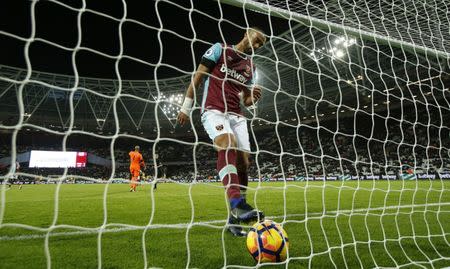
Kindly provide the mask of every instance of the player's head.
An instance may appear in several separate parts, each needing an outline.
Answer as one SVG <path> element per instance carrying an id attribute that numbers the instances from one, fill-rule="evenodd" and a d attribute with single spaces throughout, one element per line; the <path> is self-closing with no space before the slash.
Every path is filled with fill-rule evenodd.
<path id="1" fill-rule="evenodd" d="M 140 149 L 141 148 L 137 145 L 134 147 L 135 151 L 139 151 Z"/>
<path id="2" fill-rule="evenodd" d="M 244 51 L 245 53 L 250 54 L 255 50 L 259 48 L 265 44 L 266 40 L 266 38 L 264 32 L 260 28 L 256 27 L 250 27 L 246 32 L 244 36 L 244 42 L 245 46 Z"/>

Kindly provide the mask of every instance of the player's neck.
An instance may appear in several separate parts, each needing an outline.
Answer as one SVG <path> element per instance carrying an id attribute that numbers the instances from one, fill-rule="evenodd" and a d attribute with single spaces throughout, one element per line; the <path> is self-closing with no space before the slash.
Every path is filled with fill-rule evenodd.
<path id="1" fill-rule="evenodd" d="M 244 42 L 241 42 L 233 46 L 235 50 L 243 54 L 244 54 L 244 50 L 245 46 L 243 43 Z"/>
<path id="2" fill-rule="evenodd" d="M 245 45 L 241 42 L 236 45 L 233 45 L 233 49 L 237 52 L 237 55 L 244 59 L 247 59 L 247 56 L 244 51 Z"/>

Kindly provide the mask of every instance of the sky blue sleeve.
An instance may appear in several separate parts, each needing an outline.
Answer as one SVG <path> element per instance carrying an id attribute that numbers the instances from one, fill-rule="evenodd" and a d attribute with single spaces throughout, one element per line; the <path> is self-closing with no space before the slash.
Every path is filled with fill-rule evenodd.
<path id="1" fill-rule="evenodd" d="M 217 63 L 222 53 L 222 46 L 220 43 L 216 43 L 211 47 L 204 53 L 203 58 L 205 58 L 215 62 L 216 63 Z"/>

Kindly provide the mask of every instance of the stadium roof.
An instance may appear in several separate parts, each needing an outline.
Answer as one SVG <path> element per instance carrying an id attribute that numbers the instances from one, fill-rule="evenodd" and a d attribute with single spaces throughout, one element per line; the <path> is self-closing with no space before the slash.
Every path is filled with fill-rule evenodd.
<path id="1" fill-rule="evenodd" d="M 246 111 L 246 116 L 258 118 L 251 123 L 256 129 L 279 122 L 295 126 L 301 123 L 354 115 L 356 111 L 369 114 L 373 112 L 383 115 L 396 108 L 413 106 L 430 110 L 442 108 L 448 113 L 450 94 L 448 88 L 450 84 L 448 62 L 419 52 L 415 53 L 396 47 L 336 31 L 312 27 L 300 21 L 290 21 L 291 28 L 285 28 L 279 19 L 271 18 L 268 33 L 274 33 L 264 47 L 255 53 L 254 58 L 258 68 L 258 83 L 264 86 L 263 98 L 257 107 Z M 114 133 L 119 125 L 121 132 L 154 136 L 159 129 L 165 133 L 174 133 L 177 127 L 175 123 L 176 110 L 202 52 L 212 43 L 221 39 L 216 36 L 205 36 L 198 40 L 201 46 L 194 49 L 181 32 L 170 32 L 172 25 L 168 19 L 163 32 L 173 34 L 168 40 L 175 42 L 177 49 L 184 46 L 188 50 L 164 53 L 159 49 L 155 50 L 163 59 L 156 69 L 148 58 L 130 55 L 124 58 L 135 63 L 128 67 L 119 67 L 119 74 L 124 70 L 124 78 L 118 79 L 114 65 L 119 62 L 118 58 L 109 59 L 109 68 L 116 78 L 93 78 L 105 72 L 95 73 L 96 69 L 103 68 L 104 62 L 97 67 L 95 57 L 109 54 L 95 45 L 81 50 L 90 53 L 95 51 L 91 66 L 80 63 L 79 76 L 60 74 L 57 70 L 59 64 L 47 54 L 50 72 L 42 72 L 33 64 L 37 53 L 29 52 L 33 70 L 0 65 L 0 120 L 5 126 L 18 124 L 21 104 L 16 100 L 22 95 L 24 123 L 56 131 L 62 131 L 68 128 L 100 133 Z M 216 22 L 220 29 L 225 29 L 236 40 L 242 37 L 231 33 L 232 29 L 244 30 L 245 24 L 232 24 L 242 19 L 229 17 L 223 24 Z M 144 80 L 128 80 L 126 74 L 135 72 L 140 74 L 151 73 L 158 79 Z M 215 20 L 210 18 L 217 15 L 217 10 L 199 9 L 198 20 Z M 184 6 L 162 1 L 161 6 L 167 5 L 189 17 Z M 168 58 L 166 63 L 162 55 L 187 54 L 177 59 L 190 59 L 189 63 Z M 38 43 L 57 45 L 58 41 L 36 38 L 30 45 Z M 72 59 L 68 58 L 69 69 L 61 68 L 62 72 L 69 70 L 73 73 Z M 157 9 L 159 15 L 174 16 L 163 11 L 162 7 Z M 195 33 L 200 35 L 205 29 L 199 26 Z M 241 13 L 243 9 L 235 8 L 227 10 Z M 99 11 L 94 10 L 88 14 L 99 16 Z M 200 117 L 198 108 L 193 116 Z M 57 3 L 57 8 L 69 9 Z M 264 14 L 255 14 L 256 17 L 263 18 Z M 278 32 L 273 30 L 273 26 L 279 26 Z M 71 56 L 75 50 L 69 50 Z M 196 126 L 200 122 L 194 119 Z M 36 14 L 40 12 L 36 7 Z"/>

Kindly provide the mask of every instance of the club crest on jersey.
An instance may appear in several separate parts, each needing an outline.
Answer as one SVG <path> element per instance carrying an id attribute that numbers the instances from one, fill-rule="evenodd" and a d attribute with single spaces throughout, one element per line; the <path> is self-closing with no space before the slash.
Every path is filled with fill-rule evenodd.
<path id="1" fill-rule="evenodd" d="M 218 125 L 215 127 L 217 131 L 222 131 L 224 127 L 222 126 L 224 125 Z"/>

